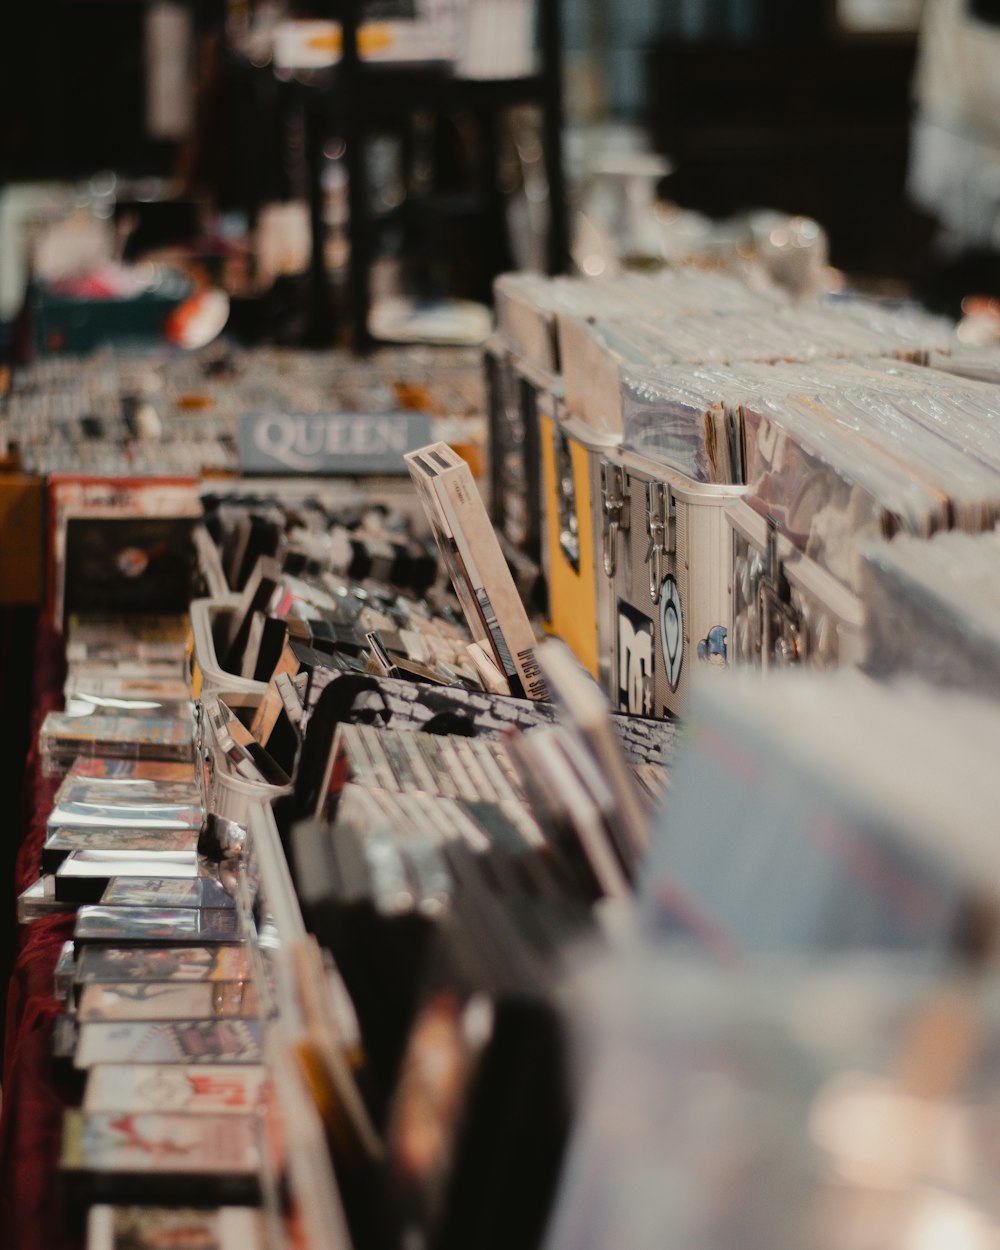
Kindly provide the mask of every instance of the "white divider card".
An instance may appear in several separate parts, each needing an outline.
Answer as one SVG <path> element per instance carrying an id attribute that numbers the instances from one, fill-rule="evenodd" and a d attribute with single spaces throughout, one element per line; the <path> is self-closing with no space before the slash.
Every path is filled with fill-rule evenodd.
<path id="1" fill-rule="evenodd" d="M 432 437 L 432 418 L 426 413 L 399 411 L 384 413 L 344 412 L 306 413 L 248 412 L 240 416 L 238 434 L 240 471 L 249 474 L 302 474 L 344 476 L 378 474 L 406 475 L 404 455 L 426 444 Z"/>

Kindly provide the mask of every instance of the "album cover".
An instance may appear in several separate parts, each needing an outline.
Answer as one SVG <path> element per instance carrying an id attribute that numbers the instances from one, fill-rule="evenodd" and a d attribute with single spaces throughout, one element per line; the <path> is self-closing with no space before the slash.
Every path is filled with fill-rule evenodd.
<path id="1" fill-rule="evenodd" d="M 234 943 L 241 937 L 236 909 L 149 908 L 104 906 L 98 904 L 80 906 L 74 930 L 74 940 L 78 943 L 101 943 L 107 945 L 161 943 L 184 944 L 199 946 L 207 942 Z"/>
<path id="2" fill-rule="evenodd" d="M 101 611 L 178 613 L 185 610 L 193 597 L 197 579 L 197 561 L 193 538 L 195 519 L 191 517 L 68 517 L 66 521 L 63 596 L 63 613 Z"/>
<path id="3" fill-rule="evenodd" d="M 62 631 L 70 615 L 77 611 L 145 616 L 158 611 L 178 614 L 188 609 L 197 568 L 191 531 L 202 512 L 197 477 L 136 476 L 54 473 L 49 475 L 50 573 L 50 605 L 54 623 Z"/>
<path id="4" fill-rule="evenodd" d="M 110 878 L 99 900 L 103 906 L 179 908 L 235 908 L 235 900 L 215 878 L 203 877 L 184 879 L 149 876 L 126 877 L 119 876 Z"/>
<path id="5" fill-rule="evenodd" d="M 249 950 L 243 945 L 196 946 L 142 945 L 122 947 L 95 944 L 85 946 L 77 952 L 75 977 L 78 988 L 93 983 L 132 981 L 172 981 L 189 982 L 212 981 L 247 981 L 253 976 Z"/>
<path id="6" fill-rule="evenodd" d="M 83 1112 L 73 1110 L 65 1112 L 60 1168 L 72 1194 L 110 1200 L 158 1201 L 255 1202 L 259 1200 L 259 1168 L 258 1127 L 255 1116 L 194 1116 L 178 1113 Z"/>
<path id="7" fill-rule="evenodd" d="M 151 1112 L 173 1112 L 227 1114 L 249 1114 L 258 1109 L 263 1100 L 268 1073 L 264 1065 L 205 1065 L 193 1063 L 186 1066 L 171 1064 L 96 1064 L 88 1070 L 82 1105 L 84 1112 L 128 1111 L 136 1113 Z"/>
<path id="8" fill-rule="evenodd" d="M 222 1018 L 254 1018 L 256 1014 L 256 1000 L 252 982 L 202 982 L 190 984 L 145 981 L 139 982 L 93 984 L 83 988 L 77 1006 L 77 1018 L 80 1023 L 103 1020 L 120 1021 L 188 1020 Z"/>
<path id="9" fill-rule="evenodd" d="M 115 1064 L 147 1063 L 188 1064 L 194 1063 L 217 1064 L 263 1064 L 262 1030 L 259 1022 L 251 1020 L 224 1019 L 156 1022 L 91 1022 L 79 1026 L 74 1063 L 77 1068 L 86 1069 L 98 1063 Z"/>
<path id="10" fill-rule="evenodd" d="M 445 443 L 439 442 L 406 455 L 405 459 L 475 641 L 482 644 L 508 682 L 511 694 L 544 700 L 547 696 L 544 682 L 533 655 L 537 641 L 468 464 Z"/>
<path id="11" fill-rule="evenodd" d="M 268 682 L 278 665 L 289 629 L 288 622 L 283 618 L 269 615 L 261 611 L 255 611 L 252 616 L 248 639 L 241 664 L 241 676 L 259 681 Z"/>
<path id="12" fill-rule="evenodd" d="M 232 1206 L 213 1208 L 93 1205 L 88 1214 L 86 1250 L 264 1250 L 265 1241 L 261 1213 L 253 1208 Z"/>

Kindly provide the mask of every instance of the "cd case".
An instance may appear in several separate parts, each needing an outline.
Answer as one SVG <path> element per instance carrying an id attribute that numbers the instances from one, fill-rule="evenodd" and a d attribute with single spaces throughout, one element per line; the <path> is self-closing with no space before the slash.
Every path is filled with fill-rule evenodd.
<path id="1" fill-rule="evenodd" d="M 254 1018 L 256 1014 L 256 999 L 252 983 L 237 981 L 217 981 L 189 984 L 146 982 L 107 983 L 89 985 L 82 990 L 77 1008 L 77 1019 L 81 1024 L 93 1021 L 125 1021 L 188 1020 L 226 1018 Z"/>
<path id="2" fill-rule="evenodd" d="M 96 1064 L 87 1073 L 82 1108 L 87 1113 L 118 1111 L 137 1113 L 166 1112 L 229 1115 L 254 1113 L 263 1102 L 268 1070 L 262 1065 L 208 1065 L 194 1063 L 186 1066 L 171 1064 Z"/>
<path id="3" fill-rule="evenodd" d="M 254 1203 L 260 1199 L 258 1128 L 256 1117 L 192 1116 L 180 1113 L 89 1113 L 73 1110 L 65 1112 L 60 1168 L 72 1192 L 78 1196 L 113 1200 L 186 1201 Z"/>
<path id="4" fill-rule="evenodd" d="M 192 946 L 151 945 L 120 946 L 92 944 L 77 950 L 75 980 L 78 988 L 91 983 L 116 983 L 126 981 L 173 981 L 184 982 L 215 981 L 246 981 L 253 975 L 249 951 L 244 945 Z"/>
<path id="5" fill-rule="evenodd" d="M 85 1069 L 99 1063 L 123 1064 L 142 1063 L 191 1064 L 261 1064 L 263 1060 L 261 1027 L 257 1021 L 228 1019 L 158 1022 L 90 1022 L 79 1026 L 74 1061 L 76 1068 Z"/>
<path id="6" fill-rule="evenodd" d="M 91 1207 L 88 1215 L 86 1250 L 180 1250 L 183 1246 L 198 1250 L 263 1250 L 264 1244 L 261 1212 L 253 1208 L 232 1206 L 213 1208 L 130 1206 L 98 1204 Z"/>
<path id="7" fill-rule="evenodd" d="M 210 909 L 170 908 L 110 907 L 95 904 L 80 906 L 74 930 L 74 939 L 78 944 L 91 942 L 112 945 L 128 943 L 142 944 L 157 943 L 203 945 L 207 942 L 234 943 L 241 937 L 235 909 L 215 908 Z"/>
<path id="8" fill-rule="evenodd" d="M 99 901 L 104 906 L 179 908 L 235 908 L 235 900 L 216 879 L 207 877 L 184 879 L 155 876 L 117 876 L 109 879 Z"/>

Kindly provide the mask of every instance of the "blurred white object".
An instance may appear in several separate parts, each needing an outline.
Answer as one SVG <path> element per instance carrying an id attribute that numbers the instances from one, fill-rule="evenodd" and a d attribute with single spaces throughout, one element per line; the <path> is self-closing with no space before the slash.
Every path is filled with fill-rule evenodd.
<path id="1" fill-rule="evenodd" d="M 917 110 L 911 141 L 908 190 L 916 204 L 934 213 L 959 244 L 1000 247 L 1000 29 L 969 17 L 964 0 L 927 0 L 921 25 L 915 87 Z"/>
<path id="2" fill-rule="evenodd" d="M 210 288 L 195 293 L 176 308 L 167 320 L 166 333 L 169 340 L 188 350 L 195 350 L 205 346 L 221 334 L 228 320 L 230 309 L 229 295 L 219 288 Z"/>
<path id="3" fill-rule="evenodd" d="M 62 219 L 40 229 L 31 252 L 31 264 L 34 277 L 51 282 L 75 277 L 111 264 L 115 248 L 115 237 L 111 221 L 96 218 L 88 209 L 78 209 Z"/>
<path id="4" fill-rule="evenodd" d="M 532 0 L 466 0 L 464 14 L 459 20 L 455 71 L 457 76 L 466 79 L 500 79 L 521 77 L 531 73 L 535 64 L 534 41 L 535 6 Z"/>
<path id="5" fill-rule="evenodd" d="M 604 223 L 615 239 L 620 254 L 624 256 L 661 256 L 661 233 L 655 213 L 658 184 L 672 169 L 671 163 L 664 157 L 649 151 L 609 153 L 600 159 L 591 172 L 587 200 L 590 214 Z"/>
<path id="6" fill-rule="evenodd" d="M 901 33 L 914 32 L 918 27 L 924 0 L 836 0 L 836 20 L 839 27 L 853 33 Z"/>
<path id="7" fill-rule="evenodd" d="M 752 243 L 758 260 L 773 282 L 797 296 L 817 295 L 823 288 L 829 259 L 827 234 L 815 220 L 802 216 L 791 216 L 769 210 L 761 210 L 748 218 Z"/>
<path id="8" fill-rule="evenodd" d="M 460 21 L 456 12 L 456 0 L 416 0 L 412 16 L 381 20 L 362 20 L 357 27 L 357 50 L 361 61 L 390 63 L 453 62 L 459 42 Z M 271 29 L 272 43 L 271 54 L 275 70 L 286 74 L 299 70 L 322 69 L 339 63 L 343 49 L 343 36 L 340 22 L 317 19 L 284 19 L 274 23 Z M 497 42 L 493 49 L 501 72 L 474 75 L 493 77 L 506 76 L 507 48 L 516 32 L 516 24 L 512 24 L 511 31 L 494 32 Z M 485 7 L 503 10 L 516 0 L 494 0 Z M 255 50 L 247 49 L 253 58 Z"/>
<path id="9" fill-rule="evenodd" d="M 377 302 L 370 312 L 368 325 L 369 331 L 374 338 L 388 342 L 425 343 L 475 346 L 483 342 L 492 331 L 492 314 L 486 306 L 471 301 L 459 300 L 446 300 L 424 303 L 401 297 L 390 297 Z"/>
<path id="10" fill-rule="evenodd" d="M 147 8 L 145 20 L 146 93 L 146 128 L 151 137 L 163 140 L 181 140 L 190 133 L 194 118 L 194 63 L 193 22 L 191 10 L 173 0 L 158 0 Z"/>
<path id="11" fill-rule="evenodd" d="M 57 211 L 64 211 L 70 201 L 70 188 L 60 183 L 38 183 L 34 184 L 12 184 L 0 190 L 0 321 L 14 319 L 23 303 L 29 271 L 27 237 L 28 229 L 40 219 Z"/>
<path id="12" fill-rule="evenodd" d="M 342 47 L 342 37 L 339 23 L 326 20 L 289 19 L 275 23 L 273 30 L 272 58 L 275 69 L 284 71 L 325 68 L 336 64 L 340 59 Z"/>
<path id="13" fill-rule="evenodd" d="M 273 203 L 263 207 L 258 217 L 256 240 L 256 258 L 259 289 L 267 290 L 279 276 L 304 272 L 308 266 L 310 257 L 311 235 L 308 207 L 304 201 L 290 201 L 286 203 Z"/>

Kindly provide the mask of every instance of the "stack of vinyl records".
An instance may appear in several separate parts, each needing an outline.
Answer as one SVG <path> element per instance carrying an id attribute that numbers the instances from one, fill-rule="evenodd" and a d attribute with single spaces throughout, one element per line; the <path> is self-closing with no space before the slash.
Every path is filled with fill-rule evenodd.
<path id="1" fill-rule="evenodd" d="M 792 304 L 784 293 L 751 290 L 733 277 L 681 269 L 655 277 L 630 276 L 594 282 L 509 275 L 497 281 L 498 333 L 487 353 L 495 465 L 493 515 L 509 547 L 537 563 L 547 585 L 546 626 L 565 639 L 622 711 L 648 715 L 683 715 L 692 676 L 703 667 L 807 665 L 820 668 L 859 660 L 864 612 L 860 546 L 870 538 L 905 533 L 924 538 L 947 528 L 976 532 L 994 527 L 1000 504 L 1000 458 L 995 435 L 1000 353 L 963 347 L 951 325 L 921 312 L 853 298 Z"/>

